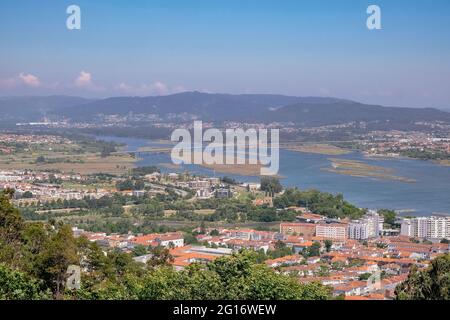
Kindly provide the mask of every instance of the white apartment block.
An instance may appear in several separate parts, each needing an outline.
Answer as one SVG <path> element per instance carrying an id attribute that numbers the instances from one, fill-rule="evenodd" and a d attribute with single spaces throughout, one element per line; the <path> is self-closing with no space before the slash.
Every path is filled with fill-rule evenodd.
<path id="1" fill-rule="evenodd" d="M 366 221 L 368 225 L 369 231 L 369 235 L 368 233 L 369 238 L 374 238 L 378 237 L 383 228 L 383 224 L 384 220 L 376 211 L 369 211 L 367 215 L 364 217 L 364 221 Z"/>
<path id="2" fill-rule="evenodd" d="M 351 223 L 350 223 L 348 227 L 348 238 L 350 239 L 361 240 L 365 240 L 369 239 L 369 227 L 367 223 L 363 222 L 356 221 Z"/>
<path id="3" fill-rule="evenodd" d="M 404 236 L 412 237 L 413 235 L 413 229 L 412 224 L 410 219 L 405 219 L 402 221 L 400 234 Z"/>
<path id="4" fill-rule="evenodd" d="M 362 240 L 366 240 L 370 238 L 377 238 L 380 234 L 383 228 L 383 224 L 384 220 L 376 211 L 369 211 L 362 219 L 354 221 L 349 224 L 348 231 L 348 237 L 351 239 Z"/>
<path id="5" fill-rule="evenodd" d="M 412 237 L 420 238 L 437 239 L 441 239 L 445 238 L 450 239 L 450 217 L 440 216 L 433 216 L 429 217 L 421 217 L 409 219 L 404 219 L 401 226 L 401 235 Z"/>
<path id="6" fill-rule="evenodd" d="M 327 239 L 341 240 L 345 240 L 347 237 L 347 225 L 341 224 L 317 224 L 316 227 L 316 235 L 317 237 L 321 237 Z"/>

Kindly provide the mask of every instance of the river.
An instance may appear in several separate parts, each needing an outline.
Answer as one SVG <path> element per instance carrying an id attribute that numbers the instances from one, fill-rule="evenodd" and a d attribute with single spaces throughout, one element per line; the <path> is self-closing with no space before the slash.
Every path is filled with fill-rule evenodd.
<path id="1" fill-rule="evenodd" d="M 362 208 L 378 209 L 385 208 L 404 211 L 409 215 L 430 215 L 434 213 L 450 213 L 450 167 L 441 166 L 432 162 L 410 159 L 370 159 L 359 153 L 354 153 L 338 156 L 332 156 L 280 150 L 280 172 L 283 185 L 287 187 L 298 187 L 302 189 L 316 189 L 333 193 L 342 193 L 346 200 Z M 360 161 L 393 170 L 393 174 L 415 180 L 415 184 L 400 181 L 351 176 L 325 171 L 331 164 L 329 158 L 347 159 Z M 126 151 L 135 152 L 141 147 L 164 147 L 164 145 L 143 139 L 110 137 L 97 137 L 100 139 L 119 142 L 126 144 Z M 169 154 L 142 153 L 136 165 L 140 166 L 157 165 L 171 163 Z M 215 172 L 195 165 L 186 165 L 180 170 L 188 170 L 192 173 L 213 176 Z M 241 182 L 258 182 L 260 178 L 225 174 Z M 159 166 L 163 172 L 174 172 L 178 170 Z M 224 174 L 216 173 L 216 177 Z"/>

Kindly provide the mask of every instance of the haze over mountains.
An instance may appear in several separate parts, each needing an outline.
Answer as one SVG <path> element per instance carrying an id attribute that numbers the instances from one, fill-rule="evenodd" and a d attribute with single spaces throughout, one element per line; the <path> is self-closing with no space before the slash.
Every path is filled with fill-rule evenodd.
<path id="1" fill-rule="evenodd" d="M 344 99 L 313 97 L 296 97 L 279 95 L 249 94 L 242 95 L 220 94 L 214 94 L 195 92 L 187 92 L 166 96 L 138 97 L 116 97 L 96 100 L 66 96 L 0 98 L 0 121 L 40 121 L 45 115 L 54 118 L 66 118 L 76 121 L 92 121 L 100 114 L 107 115 L 150 114 L 157 115 L 163 119 L 175 114 L 185 114 L 192 115 L 204 121 L 273 122 L 291 122 L 301 125 L 314 126 L 340 124 L 353 121 L 382 122 L 399 123 L 403 124 L 421 121 L 439 121 L 450 122 L 450 113 L 441 110 L 430 108 L 410 108 L 388 107 L 364 104 Z"/>

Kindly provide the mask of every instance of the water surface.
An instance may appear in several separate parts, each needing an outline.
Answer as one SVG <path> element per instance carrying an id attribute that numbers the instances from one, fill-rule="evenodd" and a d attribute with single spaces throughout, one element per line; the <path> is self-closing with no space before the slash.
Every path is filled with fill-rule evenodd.
<path id="1" fill-rule="evenodd" d="M 345 199 L 360 207 L 375 209 L 386 208 L 398 210 L 415 210 L 409 215 L 429 215 L 433 213 L 450 213 L 450 167 L 441 166 L 432 162 L 410 159 L 370 159 L 359 153 L 354 153 L 338 156 L 302 153 L 284 150 L 280 150 L 280 173 L 283 185 L 290 187 L 298 187 L 302 189 L 308 189 L 315 188 L 322 191 L 344 194 Z M 348 159 L 361 161 L 393 170 L 393 175 L 414 179 L 417 183 L 409 183 L 398 181 L 360 177 L 355 177 L 324 171 L 331 166 L 330 158 Z M 136 151 L 141 147 L 149 146 L 160 147 L 166 146 L 158 143 L 143 139 L 108 137 L 101 137 L 102 139 L 125 143 L 127 151 Z M 141 153 L 137 166 L 158 165 L 162 163 L 171 163 L 170 154 Z M 223 174 L 195 165 L 184 165 L 181 170 L 188 170 L 196 174 L 223 176 Z M 242 182 L 258 182 L 260 178 L 225 174 Z M 173 172 L 177 170 L 161 167 L 162 172 Z"/>

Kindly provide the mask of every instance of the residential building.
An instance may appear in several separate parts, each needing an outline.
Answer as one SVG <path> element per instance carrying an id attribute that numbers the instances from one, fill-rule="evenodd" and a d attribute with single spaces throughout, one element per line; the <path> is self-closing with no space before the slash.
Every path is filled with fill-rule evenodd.
<path id="1" fill-rule="evenodd" d="M 350 239 L 361 240 L 365 240 L 369 239 L 369 226 L 367 222 L 357 221 L 353 221 L 355 222 L 351 222 L 348 226 L 348 238 Z"/>
<path id="2" fill-rule="evenodd" d="M 315 225 L 316 227 L 316 237 L 327 239 L 338 240 L 345 240 L 347 237 L 347 225 L 344 224 L 340 224 L 335 223 L 331 224 L 319 224 Z"/>
<path id="3" fill-rule="evenodd" d="M 430 217 L 420 217 L 409 219 L 403 219 L 401 226 L 401 235 L 411 237 L 433 239 L 450 239 L 450 217 L 446 216 L 439 216 L 435 215 Z"/>

